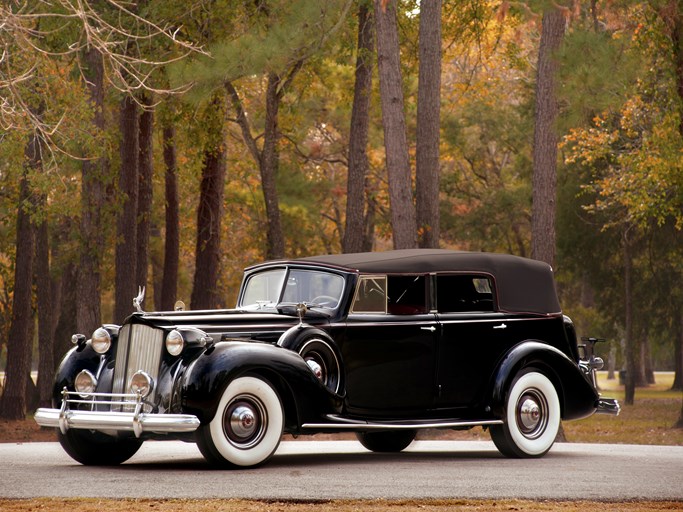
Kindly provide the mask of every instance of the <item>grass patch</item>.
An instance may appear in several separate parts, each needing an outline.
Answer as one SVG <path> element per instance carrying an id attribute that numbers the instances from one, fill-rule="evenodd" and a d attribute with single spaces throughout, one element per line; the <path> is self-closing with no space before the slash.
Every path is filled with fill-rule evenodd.
<path id="1" fill-rule="evenodd" d="M 621 414 L 617 417 L 602 415 L 595 415 L 587 419 L 563 423 L 567 439 L 571 442 L 668 445 L 683 445 L 683 429 L 672 428 L 680 416 L 683 393 L 670 391 L 673 380 L 673 372 L 661 372 L 656 374 L 656 384 L 636 390 L 635 403 L 631 406 L 624 405 L 624 388 L 617 379 L 607 380 L 607 372 L 599 372 L 598 379 L 602 395 L 619 399 L 622 406 Z"/>

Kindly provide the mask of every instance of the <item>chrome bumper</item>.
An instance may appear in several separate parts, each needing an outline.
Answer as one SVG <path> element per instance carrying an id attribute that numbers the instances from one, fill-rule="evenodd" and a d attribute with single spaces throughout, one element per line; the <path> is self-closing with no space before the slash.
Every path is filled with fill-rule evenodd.
<path id="1" fill-rule="evenodd" d="M 39 426 L 59 428 L 64 435 L 70 429 L 133 431 L 136 437 L 140 437 L 143 432 L 170 433 L 186 433 L 195 431 L 200 425 L 199 419 L 195 415 L 175 414 L 155 414 L 142 412 L 143 404 L 141 395 L 119 394 L 107 394 L 93 393 L 88 400 L 70 397 L 79 396 L 75 393 L 63 390 L 62 408 L 58 409 L 39 408 L 33 417 Z M 122 405 L 130 407 L 134 407 L 134 411 L 128 412 L 85 410 L 73 410 L 68 407 L 73 404 L 108 405 Z M 119 398 L 119 401 L 93 402 L 94 397 Z"/>
<path id="2" fill-rule="evenodd" d="M 615 416 L 619 415 L 621 408 L 619 402 L 615 399 L 604 398 L 600 398 L 596 403 L 596 413 L 613 415 Z"/>

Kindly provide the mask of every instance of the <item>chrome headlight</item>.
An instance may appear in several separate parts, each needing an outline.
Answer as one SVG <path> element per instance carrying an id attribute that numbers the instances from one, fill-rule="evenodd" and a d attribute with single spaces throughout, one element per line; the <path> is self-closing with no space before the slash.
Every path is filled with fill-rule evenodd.
<path id="1" fill-rule="evenodd" d="M 109 349 L 111 345 L 111 337 L 108 331 L 102 327 L 100 327 L 93 332 L 91 339 L 91 343 L 92 347 L 97 353 L 102 354 L 106 353 Z"/>
<path id="2" fill-rule="evenodd" d="M 150 375 L 143 371 L 137 371 L 132 377 L 130 383 L 130 389 L 133 393 L 140 394 L 143 398 L 149 395 L 153 391 L 154 382 Z"/>
<path id="3" fill-rule="evenodd" d="M 185 346 L 185 341 L 182 334 L 177 330 L 173 330 L 166 336 L 166 340 L 165 342 L 167 351 L 173 356 L 177 356 L 181 354 Z"/>
<path id="4" fill-rule="evenodd" d="M 74 384 L 75 390 L 79 393 L 81 397 L 86 398 L 96 390 L 97 384 L 97 380 L 91 372 L 87 370 L 83 370 L 75 377 Z"/>

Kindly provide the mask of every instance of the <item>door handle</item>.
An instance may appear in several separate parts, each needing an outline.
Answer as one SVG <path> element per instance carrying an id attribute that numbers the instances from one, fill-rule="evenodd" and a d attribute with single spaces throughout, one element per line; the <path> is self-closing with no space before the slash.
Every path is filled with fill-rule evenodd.
<path id="1" fill-rule="evenodd" d="M 435 332 L 436 330 L 437 329 L 433 326 L 428 326 L 430 327 L 421 327 L 421 330 L 429 331 L 431 332 Z"/>
<path id="2" fill-rule="evenodd" d="M 501 324 L 493 327 L 493 329 L 506 329 L 507 327 L 508 326 L 504 323 Z"/>

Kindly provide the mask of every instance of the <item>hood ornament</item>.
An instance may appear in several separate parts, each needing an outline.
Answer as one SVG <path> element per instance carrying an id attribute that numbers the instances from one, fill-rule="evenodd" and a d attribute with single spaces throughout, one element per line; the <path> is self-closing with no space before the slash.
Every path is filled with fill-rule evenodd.
<path id="1" fill-rule="evenodd" d="M 137 296 L 133 298 L 133 304 L 136 309 L 137 312 L 143 312 L 142 305 L 143 302 L 145 297 L 145 287 L 139 287 L 138 294 Z"/>

